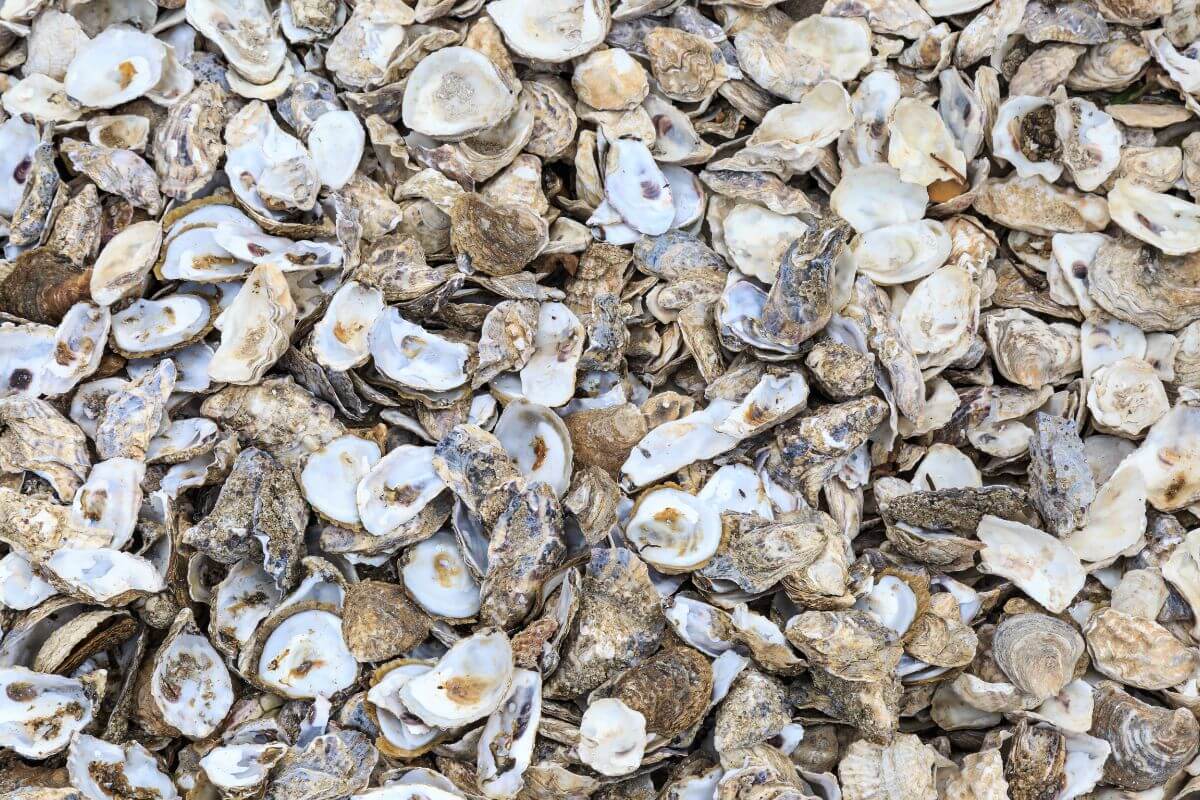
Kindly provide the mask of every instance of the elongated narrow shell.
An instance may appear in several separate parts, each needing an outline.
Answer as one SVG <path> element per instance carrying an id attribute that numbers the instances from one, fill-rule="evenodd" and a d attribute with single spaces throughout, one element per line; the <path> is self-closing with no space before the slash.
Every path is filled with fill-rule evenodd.
<path id="1" fill-rule="evenodd" d="M 254 384 L 285 352 L 296 323 L 297 309 L 288 284 L 279 268 L 269 264 L 256 266 L 232 303 L 215 321 L 215 325 L 221 332 L 221 343 L 209 365 L 209 375 L 216 381 L 239 384 Z"/>
<path id="2" fill-rule="evenodd" d="M 138 292 L 157 258 L 162 241 L 162 227 L 157 221 L 143 221 L 126 227 L 109 241 L 100 253 L 93 267 L 90 282 L 91 297 L 99 304 L 109 306 L 130 295 Z"/>
<path id="3" fill-rule="evenodd" d="M 509 695 L 501 706 L 489 716 L 480 737 L 477 753 L 477 780 L 480 788 L 486 796 L 498 799 L 515 797 L 524 783 L 523 774 L 532 761 L 537 729 L 541 716 L 541 676 L 537 671 L 517 669 L 514 674 Z"/>

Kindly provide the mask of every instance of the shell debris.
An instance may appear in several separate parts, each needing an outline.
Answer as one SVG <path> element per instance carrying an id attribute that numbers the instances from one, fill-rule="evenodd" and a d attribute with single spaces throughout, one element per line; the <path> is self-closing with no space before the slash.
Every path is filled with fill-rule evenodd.
<path id="1" fill-rule="evenodd" d="M 0 0 L 0 796 L 26 800 L 1161 800 L 1200 796 L 1200 26 L 1196 1 L 1130 0 Z"/>

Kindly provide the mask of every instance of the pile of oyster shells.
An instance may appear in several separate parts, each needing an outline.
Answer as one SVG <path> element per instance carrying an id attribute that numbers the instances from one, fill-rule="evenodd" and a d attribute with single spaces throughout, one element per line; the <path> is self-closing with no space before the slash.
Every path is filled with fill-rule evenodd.
<path id="1" fill-rule="evenodd" d="M 311 0 L 0 0 L 0 798 L 38 800 L 1200 800 L 1200 4 L 1192 0 Z"/>

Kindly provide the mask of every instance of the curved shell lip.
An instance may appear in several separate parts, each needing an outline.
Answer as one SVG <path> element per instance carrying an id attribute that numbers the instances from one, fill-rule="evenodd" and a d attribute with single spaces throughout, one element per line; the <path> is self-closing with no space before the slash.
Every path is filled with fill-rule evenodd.
<path id="1" fill-rule="evenodd" d="M 130 101 L 152 90 L 163 76 L 168 56 L 167 46 L 152 36 L 125 25 L 115 25 L 107 28 L 78 50 L 68 69 L 63 86 L 70 96 L 85 106 L 93 108 L 110 108 Z M 91 63 L 98 59 L 100 63 Z"/>
<path id="2" fill-rule="evenodd" d="M 260 630 L 261 644 L 253 661 L 255 679 L 270 691 L 290 698 L 309 699 L 319 696 L 332 697 L 353 685 L 358 675 L 358 664 L 348 649 L 342 636 L 341 619 L 323 606 L 308 608 L 303 604 L 292 613 L 275 621 L 269 632 L 264 635 Z"/>
<path id="3" fill-rule="evenodd" d="M 434 448 L 400 444 L 376 462 L 358 483 L 355 492 L 355 500 L 361 525 L 368 533 L 378 536 L 386 536 L 414 518 L 447 487 L 433 468 Z"/>
<path id="4" fill-rule="evenodd" d="M 333 370 L 342 371 L 361 366 L 370 358 L 369 333 L 384 308 L 384 295 L 380 290 L 365 286 L 355 281 L 347 281 L 334 295 L 320 321 L 314 326 L 311 340 L 314 357 L 319 364 Z"/>
<path id="5" fill-rule="evenodd" d="M 359 484 L 382 459 L 378 443 L 348 433 L 333 440 L 309 456 L 300 474 L 299 483 L 305 499 L 317 514 L 328 521 L 352 528 L 360 528 L 361 524 L 356 496 Z"/>
<path id="6" fill-rule="evenodd" d="M 286 60 L 287 46 L 263 0 L 201 0 L 185 4 L 187 22 L 207 39 L 215 43 L 231 66 L 251 83 L 268 84 L 275 78 Z M 246 33 L 253 44 L 246 46 L 234 39 L 234 32 Z"/>

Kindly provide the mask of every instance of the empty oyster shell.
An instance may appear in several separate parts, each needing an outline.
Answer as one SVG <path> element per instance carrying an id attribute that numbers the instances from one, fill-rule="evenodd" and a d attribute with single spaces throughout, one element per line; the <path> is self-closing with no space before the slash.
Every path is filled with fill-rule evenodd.
<path id="1" fill-rule="evenodd" d="M 389 536 L 414 518 L 445 489 L 445 485 L 433 468 L 434 448 L 401 445 L 374 462 L 356 483 L 355 498 L 358 519 L 367 531 L 376 536 Z M 322 491 L 319 480 L 314 487 L 317 491 Z"/>
<path id="2" fill-rule="evenodd" d="M 402 115 L 406 126 L 427 136 L 450 141 L 460 140 L 498 124 L 512 113 L 516 106 L 516 95 L 511 79 L 506 76 L 482 53 L 466 47 L 447 47 L 424 57 L 408 77 L 403 96 Z"/>
<path id="3" fill-rule="evenodd" d="M 158 300 L 138 300 L 112 316 L 110 337 L 113 349 L 129 358 L 147 357 L 175 349 L 199 340 L 213 327 L 214 315 L 211 304 L 204 298 L 190 294 L 170 294 Z"/>
<path id="4" fill-rule="evenodd" d="M 616 776 L 632 773 L 641 764 L 646 742 L 646 721 L 643 715 L 616 698 L 605 698 L 592 701 L 585 710 L 580 726 L 578 750 L 581 761 L 603 775 Z"/>
<path id="5" fill-rule="evenodd" d="M 104 672 L 94 673 L 81 679 L 41 673 L 19 666 L 0 667 L 0 683 L 4 688 L 6 711 L 4 721 L 0 723 L 0 743 L 26 758 L 43 759 L 67 748 L 73 736 L 92 722 L 104 688 Z"/>
<path id="6" fill-rule="evenodd" d="M 445 391 L 462 385 L 468 378 L 465 368 L 470 351 L 468 347 L 428 332 L 403 318 L 396 307 L 390 306 L 381 313 L 369 333 L 370 353 L 378 370 L 396 383 L 420 391 Z"/>
<path id="7" fill-rule="evenodd" d="M 1124 177 L 1117 180 L 1108 196 L 1113 221 L 1132 236 L 1153 245 L 1167 255 L 1183 255 L 1200 250 L 1200 209 L 1194 204 L 1167 194 L 1154 192 L 1133 180 Z"/>
<path id="8" fill-rule="evenodd" d="M 297 309 L 282 271 L 273 264 L 263 263 L 255 267 L 230 306 L 217 317 L 213 324 L 221 331 L 221 343 L 209 365 L 209 375 L 216 381 L 239 384 L 254 384 L 285 352 L 295 325 Z"/>
<path id="9" fill-rule="evenodd" d="M 1083 586 L 1085 575 L 1077 555 L 1064 544 L 1050 535 L 1030 526 L 986 514 L 979 522 L 977 537 L 986 545 L 981 552 L 980 571 L 1008 578 L 1027 594 L 1053 613 L 1063 612 Z"/>
<path id="10" fill-rule="evenodd" d="M 112 108 L 139 97 L 153 89 L 163 77 L 168 47 L 149 34 L 124 25 L 115 25 L 107 28 L 77 50 L 66 72 L 63 85 L 69 95 L 83 105 L 92 108 Z"/>
<path id="11" fill-rule="evenodd" d="M 508 695 L 513 678 L 512 652 L 508 637 L 501 631 L 485 628 L 458 642 L 440 659 L 433 669 L 415 677 L 401 687 L 399 695 L 405 706 L 429 725 L 445 727 L 456 727 L 487 716 L 497 709 Z"/>
<path id="12" fill-rule="evenodd" d="M 176 800 L 179 796 L 171 778 L 160 769 L 158 761 L 146 748 L 134 741 L 123 747 L 85 734 L 77 734 L 72 740 L 67 762 L 67 770 L 73 784 L 90 800 L 119 800 L 130 795 L 139 795 L 167 800 Z"/>
<path id="13" fill-rule="evenodd" d="M 178 614 L 156 656 L 150 682 L 150 693 L 164 722 L 186 736 L 197 739 L 209 736 L 223 720 L 232 706 L 235 697 L 231 677 L 219 655 L 201 631 L 197 630 L 190 609 L 184 609 Z"/>
<path id="14" fill-rule="evenodd" d="M 162 227 L 157 221 L 143 221 L 126 227 L 111 239 L 100 252 L 92 269 L 90 279 L 90 290 L 93 300 L 103 306 L 110 306 L 127 297 L 140 291 L 157 257 L 162 241 Z"/>
<path id="15" fill-rule="evenodd" d="M 535 9 L 518 0 L 494 0 L 484 7 L 487 13 L 500 29 L 509 48 L 523 57 L 544 62 L 563 62 L 584 54 L 595 48 L 607 36 L 610 23 L 610 12 L 608 4 L 594 0 L 575 2 L 571 0 L 550 0 Z"/>
<path id="16" fill-rule="evenodd" d="M 718 512 L 695 496 L 668 486 L 650 489 L 640 497 L 634 507 L 625 529 L 625 536 L 636 549 L 641 557 L 661 572 L 668 573 L 687 572 L 701 568 L 713 557 L 722 539 L 722 525 Z"/>
<path id="17" fill-rule="evenodd" d="M 342 525 L 355 526 L 360 523 L 356 488 L 381 458 L 377 443 L 350 435 L 333 440 L 309 457 L 300 478 L 300 484 L 306 499 L 317 513 Z"/>
<path id="18" fill-rule="evenodd" d="M 343 637 L 339 618 L 330 611 L 319 608 L 304 611 L 303 606 L 296 606 L 296 613 L 286 614 L 277 622 L 265 621 L 256 635 L 263 638 L 255 667 L 257 680 L 271 691 L 292 698 L 330 697 L 352 685 L 357 678 L 358 666 Z M 264 628 L 270 631 L 264 636 Z"/>
<path id="19" fill-rule="evenodd" d="M 188 23 L 210 41 L 217 45 L 231 66 L 250 83 L 267 84 L 276 76 L 284 62 L 287 51 L 286 44 L 275 25 L 267 5 L 261 0 L 206 0 L 185 6 Z"/>
<path id="20" fill-rule="evenodd" d="M 453 536 L 445 531 L 420 542 L 406 550 L 401 572 L 406 590 L 425 611 L 433 616 L 449 619 L 470 619 L 478 613 L 480 606 L 480 590 L 465 561 Z"/>

